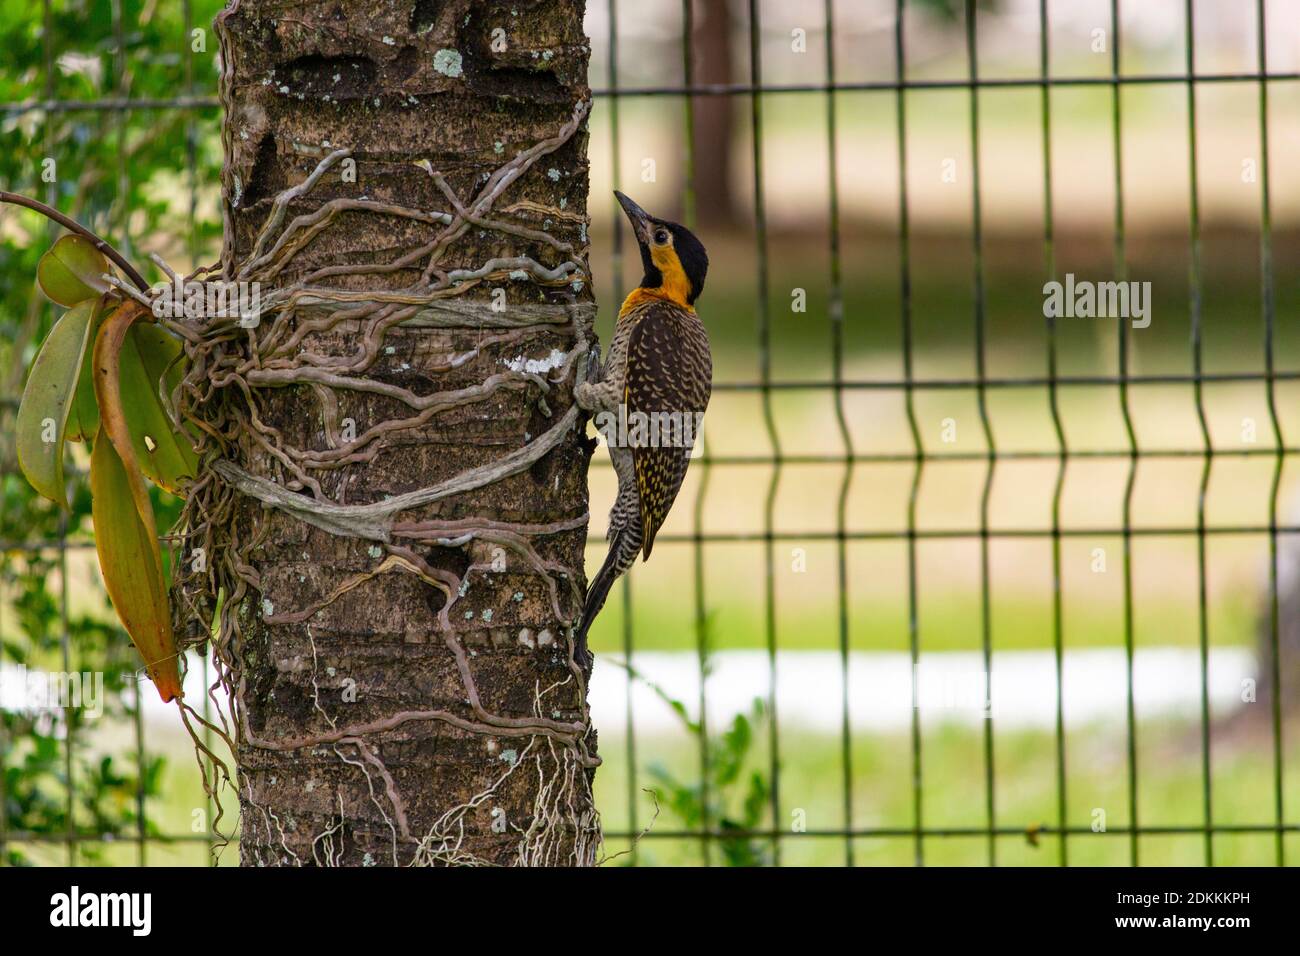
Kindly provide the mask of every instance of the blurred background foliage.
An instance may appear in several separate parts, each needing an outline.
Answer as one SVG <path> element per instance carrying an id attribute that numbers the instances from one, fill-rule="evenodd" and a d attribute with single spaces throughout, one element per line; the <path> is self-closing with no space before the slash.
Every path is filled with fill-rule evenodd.
<path id="1" fill-rule="evenodd" d="M 742 830 L 789 829 L 791 810 L 803 810 L 810 830 L 913 825 L 912 746 L 905 730 L 854 716 L 851 741 L 839 735 L 839 687 L 816 687 L 827 722 L 800 723 L 770 706 L 765 665 L 735 688 L 726 668 L 774 646 L 793 676 L 840 650 L 836 535 L 845 474 L 844 528 L 889 536 L 847 543 L 847 652 L 866 666 L 908 650 L 907 518 L 914 450 L 901 389 L 849 388 L 843 394 L 847 447 L 829 390 L 720 388 L 709 410 L 706 460 L 695 464 L 664 532 L 662 554 L 610 602 L 591 637 L 600 658 L 649 651 L 642 681 L 599 666 L 594 688 L 604 761 L 596 792 L 608 832 L 639 832 L 659 804 L 662 836 L 637 843 L 636 863 L 699 862 L 707 851 L 680 833 L 707 819 Z M 718 383 L 829 382 L 832 356 L 828 102 L 836 108 L 845 381 L 903 378 L 893 0 L 834 1 L 834 79 L 863 89 L 765 94 L 760 101 L 766 234 L 756 235 L 750 97 L 683 97 L 634 91 L 683 83 L 683 0 L 588 0 L 592 87 L 633 89 L 633 96 L 597 99 L 591 122 L 593 276 L 606 340 L 620 296 L 637 280 L 635 257 L 613 255 L 622 218 L 608 193 L 619 186 L 649 210 L 696 225 L 713 261 L 700 311 L 712 334 Z M 68 833 L 190 835 L 206 810 L 188 742 L 170 711 L 137 710 L 132 655 L 97 582 L 84 488 L 67 516 L 35 498 L 14 467 L 10 422 L 29 362 L 54 315 L 32 284 L 36 260 L 54 234 L 37 216 L 0 210 L 0 544 L 0 666 L 104 671 L 110 710 L 93 722 L 80 713 L 3 708 L 3 827 L 50 841 L 4 843 L 8 862 L 138 862 L 136 844 L 60 844 Z M 56 203 L 144 264 L 154 251 L 180 269 L 218 256 L 220 143 L 213 0 L 0 0 L 0 186 Z M 1120 364 L 1116 323 L 1071 319 L 1049 339 L 1041 302 L 1048 271 L 1104 281 L 1115 275 L 1116 187 L 1110 85 L 1056 87 L 1050 94 L 1053 246 L 1046 246 L 1042 100 L 1033 85 L 979 93 L 985 370 L 990 377 L 1044 376 L 1053 341 L 1062 375 L 1114 376 Z M 976 339 L 969 92 L 944 87 L 906 92 L 913 366 L 917 378 L 975 377 Z M 1129 336 L 1131 373 L 1187 375 L 1193 367 L 1188 95 L 1184 83 L 1127 84 L 1119 92 L 1125 260 L 1129 278 L 1153 283 L 1153 324 Z M 1257 374 L 1264 370 L 1259 89 L 1253 81 L 1198 84 L 1196 132 L 1205 371 Z M 924 449 L 967 457 L 927 462 L 916 510 L 918 528 L 967 534 L 922 540 L 917 549 L 919 643 L 927 656 L 979 651 L 984 593 L 977 539 L 987 451 L 975 388 L 951 387 L 914 393 Z M 1128 459 L 1072 458 L 1061 498 L 1062 544 L 1063 644 L 1069 652 L 1123 649 L 1122 515 Z M 1207 383 L 1203 396 L 1216 457 L 1204 514 L 1210 527 L 1267 526 L 1273 461 L 1272 434 L 1263 382 Z M 987 420 L 1000 451 L 1047 455 L 999 461 L 988 504 L 993 528 L 1050 527 L 1058 448 L 1046 386 L 989 390 Z M 1300 82 L 1269 85 L 1276 368 L 1300 368 Z M 1199 572 L 1195 536 L 1140 534 L 1133 540 L 1134 634 L 1138 650 L 1197 649 Z M 988 617 L 995 654 L 1050 654 L 1054 639 L 1050 539 L 1011 536 L 991 540 Z M 1140 813 L 1143 823 L 1193 826 L 1201 819 L 1198 717 L 1139 711 Z M 1212 649 L 1254 654 L 1266 581 L 1266 535 L 1214 534 L 1207 543 L 1207 628 Z M 984 827 L 982 727 L 941 718 L 924 726 L 924 817 L 928 826 Z M 1215 708 L 1214 818 L 1248 825 L 1272 820 L 1274 769 L 1266 726 L 1239 729 L 1235 711 Z M 1121 825 L 1127 805 L 1122 704 L 1103 719 L 1067 724 L 1069 823 L 1087 828 L 1100 805 Z M 1050 725 L 997 730 L 997 822 L 1013 828 L 1056 819 L 1056 741 Z M 828 79 L 823 4 L 761 0 L 760 82 L 812 86 Z M 1115 50 L 1109 0 L 1050 0 L 1050 74 L 1104 79 Z M 695 83 L 750 83 L 749 4 L 741 0 L 691 0 Z M 958 81 L 967 75 L 964 2 L 911 0 L 905 8 L 908 80 Z M 1187 67 L 1182 0 L 1121 3 L 1120 73 L 1177 76 Z M 1031 79 L 1040 71 L 1038 0 L 977 3 L 980 76 Z M 1134 525 L 1146 530 L 1196 525 L 1201 457 L 1143 459 L 1133 495 Z M 1258 69 L 1253 2 L 1195 0 L 1197 71 L 1246 75 Z M 1143 450 L 1203 448 L 1191 385 L 1133 386 L 1130 411 Z M 1127 450 L 1117 388 L 1069 386 L 1058 393 L 1064 432 L 1073 452 Z M 1300 0 L 1267 0 L 1269 70 L 1300 73 Z M 1143 862 L 1200 862 L 1203 837 L 1193 833 L 1142 838 Z M 1273 862 L 1271 833 L 1218 836 L 1218 862 Z M 740 837 L 713 843 L 712 863 L 774 863 L 773 841 Z M 598 560 L 614 477 L 599 455 L 592 472 L 592 560 Z M 912 862 L 910 835 L 852 840 L 856 862 Z M 781 862 L 843 862 L 843 838 L 784 840 Z M 982 835 L 927 843 L 931 862 L 983 863 L 987 841 Z M 1126 863 L 1127 840 L 1072 840 L 1070 862 Z M 1056 863 L 1058 843 L 1003 837 L 1002 862 Z M 205 862 L 202 832 L 194 842 L 148 841 L 147 862 Z M 1284 435 L 1300 435 L 1300 382 L 1275 385 Z M 710 686 L 736 698 L 707 711 L 688 677 L 718 661 Z M 769 631 L 763 529 L 778 532 Z M 1290 457 L 1283 472 L 1282 517 L 1300 515 Z M 129 99 L 153 104 L 129 110 L 66 109 L 70 102 Z M 1288 742 L 1284 790 L 1297 792 L 1295 748 Z M 1110 553 L 1108 573 L 1094 573 L 1096 548 Z M 694 549 L 695 532 L 731 538 Z M 193 95 L 202 103 L 182 110 L 165 101 Z M 842 461 L 847 451 L 898 460 Z"/>
<path id="2" fill-rule="evenodd" d="M 6 206 L 0 212 L 0 587 L 0 629 L 8 699 L 0 713 L 3 784 L 0 826 L 11 835 L 37 835 L 43 842 L 5 842 L 6 864 L 41 862 L 107 863 L 148 859 L 141 845 L 117 842 L 162 835 L 145 807 L 162 797 L 166 759 L 145 743 L 137 690 L 149 691 L 131 647 L 108 606 L 92 555 L 85 449 L 74 449 L 73 506 L 66 514 L 34 493 L 16 468 L 11 426 L 28 365 L 57 314 L 34 285 L 36 261 L 58 233 L 41 217 Z M 194 88 L 210 95 L 214 85 L 211 30 L 207 30 L 207 54 L 192 53 L 192 27 L 207 27 L 221 4 L 90 0 L 43 4 L 8 0 L 0 5 L 0 102 L 10 105 L 0 118 L 0 181 L 5 189 L 41 198 L 107 237 L 138 265 L 148 249 L 183 262 L 198 248 L 211 253 L 219 247 L 220 227 L 210 195 L 221 164 L 215 109 L 202 112 L 163 108 L 127 111 L 14 108 L 12 104 L 133 99 L 170 100 Z M 22 669 L 104 675 L 103 714 L 22 705 Z M 175 517 L 175 502 L 161 502 L 163 528 Z M 110 840 L 69 842 L 74 834 Z"/>

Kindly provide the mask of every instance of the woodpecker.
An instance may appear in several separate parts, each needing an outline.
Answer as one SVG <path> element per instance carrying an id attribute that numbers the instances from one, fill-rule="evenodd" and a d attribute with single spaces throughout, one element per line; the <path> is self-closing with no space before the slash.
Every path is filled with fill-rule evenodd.
<path id="1" fill-rule="evenodd" d="M 623 301 L 605 363 L 594 381 L 579 385 L 574 395 L 581 409 L 591 412 L 604 435 L 618 479 L 618 492 L 609 517 L 607 557 L 588 589 L 575 645 L 581 663 L 588 663 L 587 633 L 615 581 L 632 566 L 639 552 L 648 560 L 656 537 L 685 478 L 692 447 L 711 394 L 712 366 L 708 335 L 693 306 L 702 292 L 708 267 L 708 256 L 700 240 L 682 225 L 651 216 L 623 193 L 614 191 L 635 233 L 644 269 L 643 281 Z"/>

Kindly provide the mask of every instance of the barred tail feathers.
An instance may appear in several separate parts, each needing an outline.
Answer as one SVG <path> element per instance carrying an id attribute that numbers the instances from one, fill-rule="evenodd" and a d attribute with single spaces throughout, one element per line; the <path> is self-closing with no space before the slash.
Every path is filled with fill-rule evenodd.
<path id="1" fill-rule="evenodd" d="M 609 592 L 616 580 L 630 568 L 640 551 L 641 535 L 635 524 L 615 531 L 610 537 L 610 546 L 602 566 L 588 588 L 582 617 L 576 636 L 576 645 L 581 660 L 585 662 L 588 656 L 587 647 L 587 637 L 589 629 L 606 602 Z"/>

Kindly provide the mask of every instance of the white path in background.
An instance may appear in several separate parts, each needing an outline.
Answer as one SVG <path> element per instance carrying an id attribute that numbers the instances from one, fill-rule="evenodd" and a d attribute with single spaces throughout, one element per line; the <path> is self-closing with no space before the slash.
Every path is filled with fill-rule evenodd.
<path id="1" fill-rule="evenodd" d="M 777 653 L 777 707 L 781 725 L 835 733 L 841 725 L 841 661 L 836 652 L 789 652 Z M 1051 651 L 1011 651 L 993 654 L 992 713 L 999 727 L 1054 729 L 1056 716 L 1055 658 Z M 849 705 L 851 725 L 861 731 L 901 731 L 911 727 L 911 659 L 906 653 L 856 652 L 849 659 Z M 977 726 L 987 711 L 982 654 L 948 651 L 921 655 L 918 684 L 923 723 L 946 721 Z M 1165 716 L 1199 718 L 1201 683 L 1199 652 L 1193 649 L 1157 648 L 1136 651 L 1134 671 L 1135 708 L 1139 720 Z M 1126 657 L 1120 649 L 1073 650 L 1064 657 L 1064 710 L 1068 726 L 1103 720 L 1122 724 L 1126 710 Z M 769 662 L 762 651 L 729 651 L 716 654 L 707 697 L 710 726 L 716 727 L 769 692 Z M 699 672 L 695 655 L 676 653 L 639 653 L 633 661 L 638 673 L 687 706 L 693 717 L 698 711 Z M 600 657 L 589 693 L 594 717 L 602 735 L 622 735 L 626 728 L 627 672 Z M 1255 679 L 1254 655 L 1236 648 L 1210 651 L 1209 692 L 1212 711 L 1225 712 L 1240 703 L 1244 679 Z M 652 690 L 639 681 L 633 684 L 632 706 L 638 732 L 680 726 L 680 722 Z"/>
<path id="2" fill-rule="evenodd" d="M 840 728 L 842 686 L 839 654 L 827 651 L 788 651 L 777 655 L 777 705 L 781 726 L 833 734 Z M 897 652 L 854 652 L 848 664 L 851 726 L 864 732 L 900 732 L 910 727 L 912 695 L 910 657 Z M 1008 651 L 993 654 L 992 713 L 999 727 L 1054 729 L 1056 701 L 1055 659 L 1051 651 Z M 1200 719 L 1200 655 L 1195 649 L 1154 648 L 1137 650 L 1133 677 L 1137 718 L 1178 717 Z M 918 682 L 923 721 L 978 725 L 987 711 L 981 654 L 949 652 L 922 654 Z M 1068 651 L 1064 659 L 1065 716 L 1069 726 L 1098 721 L 1122 724 L 1125 712 L 1126 682 L 1125 657 L 1120 649 Z M 708 685 L 709 724 L 715 728 L 768 693 L 768 658 L 762 651 L 718 651 Z M 694 717 L 698 709 L 699 665 L 693 652 L 644 652 L 633 656 L 638 672 L 672 698 L 682 701 Z M 614 659 L 598 657 L 590 692 L 593 717 L 602 735 L 620 736 L 625 732 L 628 677 Z M 1239 704 L 1244 680 L 1255 678 L 1255 658 L 1249 651 L 1234 648 L 1211 650 L 1208 688 L 1212 709 L 1219 714 Z M 633 711 L 638 733 L 677 729 L 681 722 L 644 681 L 632 682 Z M 12 664 L 0 669 L 0 702 L 9 709 L 22 699 L 23 673 Z M 146 716 L 174 722 L 175 710 L 147 691 Z M 198 707 L 205 690 L 195 667 L 186 682 L 186 696 Z"/>

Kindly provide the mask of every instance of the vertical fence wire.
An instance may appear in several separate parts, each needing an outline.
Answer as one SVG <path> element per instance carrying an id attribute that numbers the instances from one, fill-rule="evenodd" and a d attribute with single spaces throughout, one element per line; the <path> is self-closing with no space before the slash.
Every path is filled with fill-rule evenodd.
<path id="1" fill-rule="evenodd" d="M 75 795 L 74 757 L 76 749 L 73 709 L 70 698 L 63 712 L 66 728 L 64 745 L 65 827 L 68 865 L 75 866 L 78 861 L 78 854 Z M 60 580 L 59 599 L 60 654 L 64 673 L 71 673 L 70 626 L 68 612 L 68 567 L 66 542 L 67 530 L 66 516 L 61 512 L 57 535 L 57 562 Z M 55 92 L 54 57 L 52 41 L 53 19 L 51 0 L 43 0 L 42 10 L 43 16 L 42 47 L 45 96 L 53 100 Z M 47 121 L 43 128 L 45 157 L 53 157 L 55 145 L 51 124 Z M 46 184 L 45 201 L 50 205 L 57 203 L 57 185 L 52 179 Z M 58 231 L 53 222 L 46 225 L 47 238 L 52 242 Z M 42 309 L 48 312 L 50 306 L 46 305 Z"/>
<path id="2" fill-rule="evenodd" d="M 831 373 L 836 421 L 845 461 L 836 507 L 837 620 L 841 685 L 841 740 L 840 745 L 843 827 L 847 833 L 854 829 L 853 797 L 849 617 L 849 583 L 847 549 L 847 507 L 854 474 L 854 449 L 844 403 L 843 373 L 844 355 L 844 317 L 838 177 L 837 118 L 835 83 L 835 55 L 834 0 L 824 0 L 827 150 L 828 226 L 830 277 L 828 301 L 831 348 Z M 850 835 L 844 839 L 845 866 L 854 866 L 854 843 Z"/>
<path id="3" fill-rule="evenodd" d="M 1201 683 L 1200 687 L 1203 815 L 1206 828 L 1204 839 L 1206 865 L 1213 866 L 1212 800 L 1209 697 L 1209 634 L 1208 613 L 1206 507 L 1213 464 L 1214 450 L 1205 409 L 1203 390 L 1204 371 L 1200 201 L 1195 70 L 1195 25 L 1193 0 L 1185 0 L 1189 182 L 1190 256 L 1190 309 L 1194 399 L 1203 446 L 1203 461 L 1197 499 L 1197 566 L 1198 582 L 1197 601 Z"/>
<path id="4" fill-rule="evenodd" d="M 1052 635 L 1056 690 L 1055 709 L 1055 743 L 1056 799 L 1059 865 L 1068 866 L 1066 742 L 1064 708 L 1064 632 L 1062 559 L 1061 509 L 1068 466 L 1069 452 L 1060 408 L 1058 388 L 1058 342 L 1056 317 L 1046 316 L 1048 392 L 1049 407 L 1058 453 L 1058 463 L 1053 490 L 1051 512 L 1052 590 Z M 1050 76 L 1050 57 L 1048 0 L 1039 0 L 1039 72 L 1043 82 L 1040 90 L 1043 172 L 1044 246 L 1045 272 L 1048 283 L 1056 281 L 1054 208 L 1053 204 L 1051 88 L 1047 82 Z"/>
<path id="5" fill-rule="evenodd" d="M 771 387 L 771 318 L 768 298 L 770 283 L 763 155 L 761 26 L 758 0 L 749 0 L 750 103 L 756 267 L 756 311 L 759 357 L 759 377 L 763 419 L 772 462 L 764 509 L 763 528 L 764 550 L 764 623 L 769 670 L 767 726 L 768 730 L 770 809 L 774 832 L 781 832 L 779 717 L 777 707 L 778 677 L 776 611 L 775 539 L 774 532 L 776 502 L 782 475 L 782 449 L 773 414 Z M 773 862 L 780 866 L 781 844 L 779 836 L 772 840 Z"/>
<path id="6" fill-rule="evenodd" d="M 625 686 L 625 732 L 627 743 L 626 809 L 629 833 L 635 833 L 638 827 L 637 795 L 638 791 L 638 773 L 636 764 L 634 696 L 632 597 L 630 576 L 624 575 L 619 588 L 622 607 L 622 650 L 627 664 Z M 620 170 L 621 162 L 619 114 L 617 36 L 617 0 L 607 0 L 606 9 L 608 19 L 606 83 L 611 95 L 608 100 L 610 135 L 610 169 L 612 186 L 617 190 L 621 184 Z M 623 256 L 620 206 L 611 198 L 612 249 L 611 254 L 611 269 L 614 289 L 621 290 L 623 282 Z M 637 843 L 633 841 L 630 847 L 630 863 L 635 864 L 638 858 Z"/>
<path id="7" fill-rule="evenodd" d="M 979 526 L 981 604 L 981 649 L 984 672 L 986 710 L 983 722 L 983 751 L 985 790 L 985 813 L 988 830 L 988 863 L 996 866 L 995 764 L 994 759 L 992 639 L 989 513 L 997 460 L 997 449 L 987 406 L 986 381 L 986 313 L 979 119 L 977 0 L 966 0 L 966 39 L 969 80 L 969 136 L 972 170 L 972 241 L 973 259 L 974 345 L 977 379 L 976 400 L 987 457 L 986 473 L 981 492 Z"/>
<path id="8" fill-rule="evenodd" d="M 1122 515 L 1124 636 L 1126 682 L 1126 720 L 1128 804 L 1128 819 L 1131 865 L 1138 866 L 1139 850 L 1137 733 L 1134 678 L 1135 635 L 1134 626 L 1133 553 L 1133 505 L 1139 458 L 1139 448 L 1130 405 L 1128 321 L 1122 316 L 1117 319 L 1118 333 L 1119 400 L 1128 444 L 1129 464 L 1125 486 Z M 1119 0 L 1110 0 L 1112 37 L 1111 51 L 1112 101 L 1112 133 L 1114 176 L 1114 270 L 1117 282 L 1127 282 L 1123 147 L 1122 88 L 1120 82 L 1121 21 Z"/>
<path id="9" fill-rule="evenodd" d="M 1268 540 L 1269 544 L 1269 632 L 1272 736 L 1274 775 L 1275 856 L 1278 867 L 1285 865 L 1283 780 L 1284 776 L 1281 699 L 1282 695 L 1280 659 L 1280 602 L 1278 586 L 1278 504 L 1285 457 L 1285 443 L 1277 410 L 1274 347 L 1275 331 L 1270 170 L 1269 106 L 1267 74 L 1266 0 L 1256 0 L 1256 40 L 1257 48 L 1260 167 L 1260 260 L 1261 310 L 1264 328 L 1264 353 L 1266 398 L 1274 438 L 1275 458 L 1270 487 Z"/>
<path id="10" fill-rule="evenodd" d="M 895 0 L 894 45 L 896 90 L 895 99 L 895 129 L 898 171 L 898 224 L 901 340 L 904 400 L 912 447 L 913 472 L 909 492 L 906 517 L 908 630 L 912 699 L 910 720 L 913 858 L 916 866 L 924 865 L 924 844 L 922 770 L 922 739 L 919 700 L 920 649 L 917 513 L 926 457 L 915 406 L 912 289 L 906 98 L 905 0 Z"/>
<path id="11" fill-rule="evenodd" d="M 711 863 L 707 821 L 708 815 L 710 756 L 708 736 L 706 685 L 709 667 L 710 639 L 707 608 L 704 515 L 712 472 L 709 461 L 707 436 L 702 433 L 699 437 L 704 460 L 698 463 L 699 481 L 692 513 L 693 626 L 699 685 L 699 764 L 701 769 L 702 819 L 701 856 L 706 867 Z M 683 97 L 685 155 L 683 200 L 684 218 L 689 229 L 696 225 L 695 110 L 694 97 L 688 94 Z M 682 45 L 684 86 L 688 91 L 695 86 L 694 52 L 694 0 L 682 0 Z"/>

